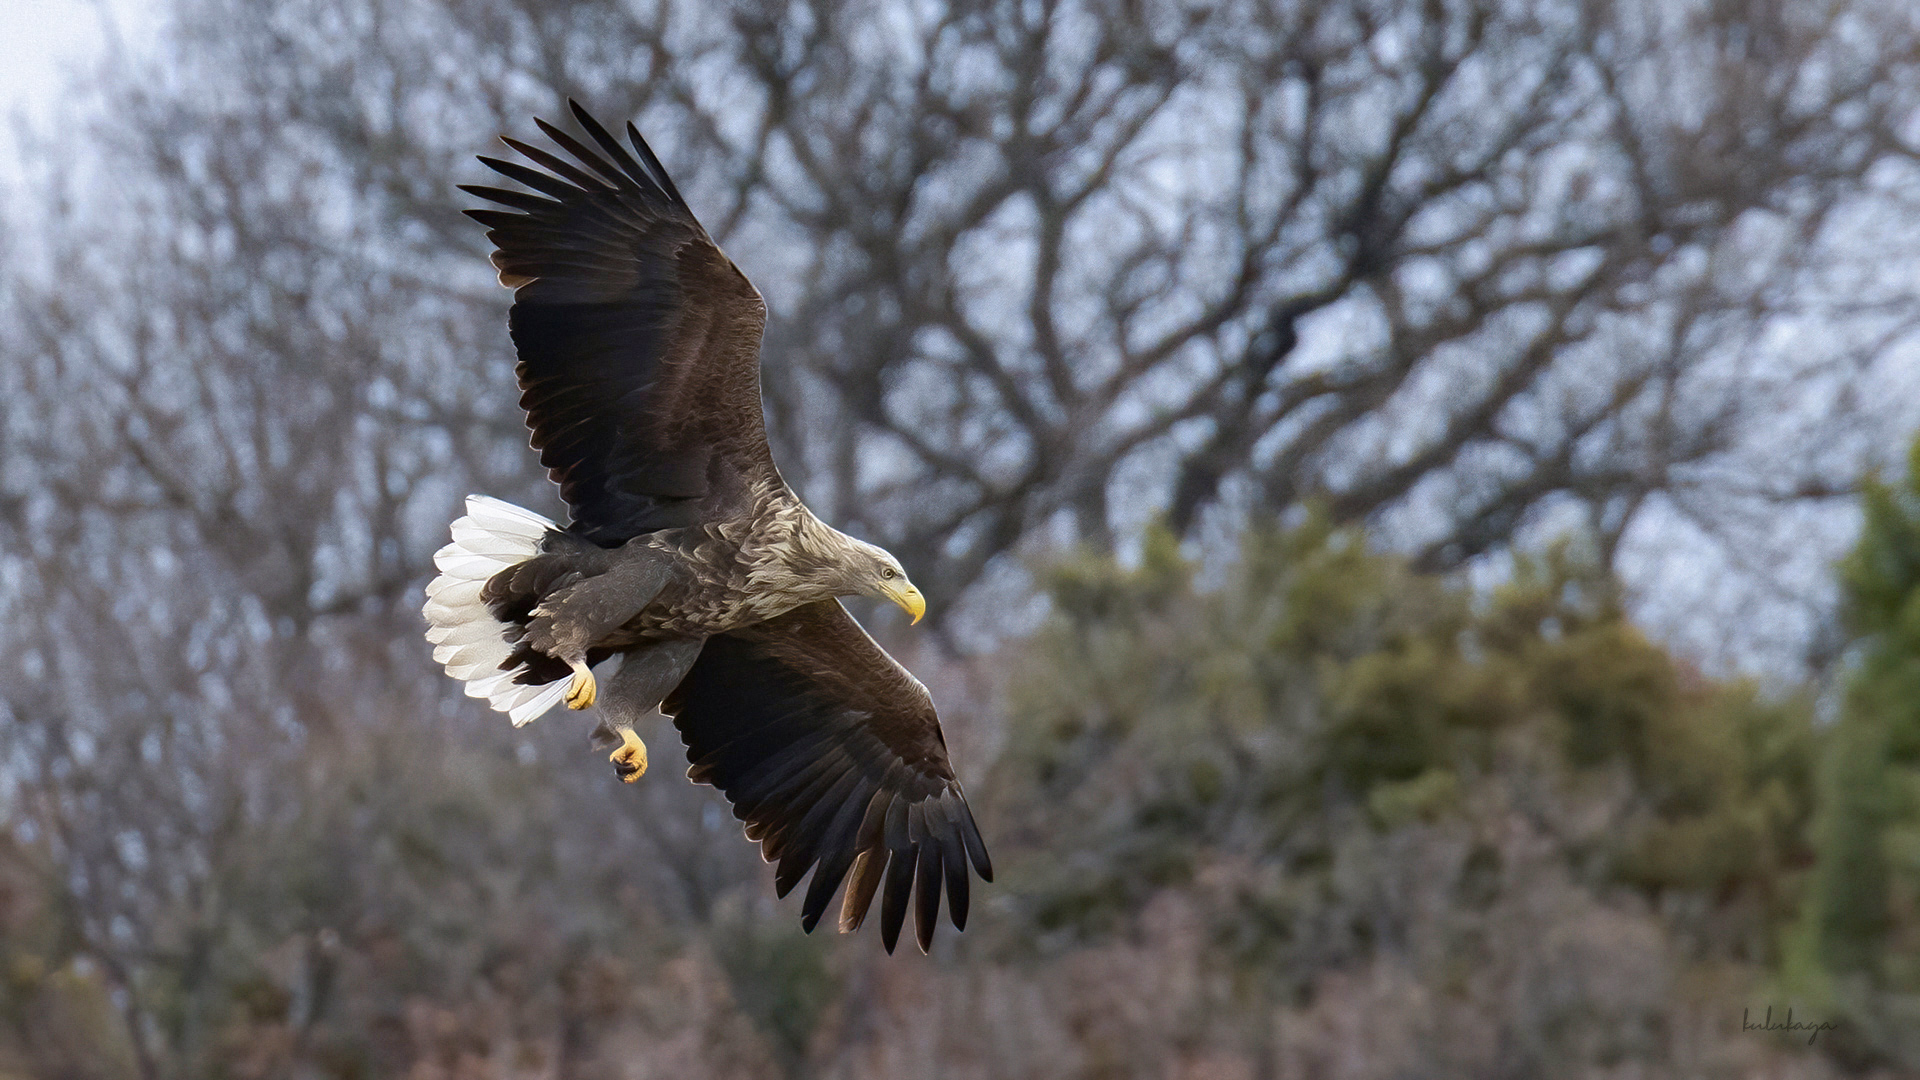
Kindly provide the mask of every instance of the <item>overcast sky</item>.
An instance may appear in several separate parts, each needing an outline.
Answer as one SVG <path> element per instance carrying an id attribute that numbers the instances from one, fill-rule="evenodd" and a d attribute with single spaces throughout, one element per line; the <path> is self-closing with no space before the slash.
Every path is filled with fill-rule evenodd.
<path id="1" fill-rule="evenodd" d="M 0 0 L 0 117 L 23 112 L 33 121 L 45 121 L 51 114 L 70 68 L 91 64 L 104 53 L 111 25 L 130 49 L 137 50 L 152 31 L 161 5 L 154 0 Z M 17 175 L 10 123 L 0 134 L 0 167 L 6 176 Z"/>
<path id="2" fill-rule="evenodd" d="M 105 36 L 101 17 L 102 5 L 92 0 L 8 0 L 0 5 L 0 95 L 9 111 L 18 106 L 42 113 L 56 95 L 63 63 L 85 62 L 100 53 Z M 108 8 L 124 26 L 124 18 L 118 9 L 134 6 L 121 0 Z"/>

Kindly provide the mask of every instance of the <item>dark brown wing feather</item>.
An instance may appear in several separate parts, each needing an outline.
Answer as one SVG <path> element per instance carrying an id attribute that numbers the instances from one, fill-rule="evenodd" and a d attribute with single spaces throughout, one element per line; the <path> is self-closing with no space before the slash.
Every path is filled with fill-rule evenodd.
<path id="1" fill-rule="evenodd" d="M 488 228 L 502 282 L 518 288 L 509 319 L 532 442 L 572 510 L 574 530 L 608 547 L 654 529 L 736 518 L 748 508 L 754 480 L 777 479 L 766 442 L 759 389 L 758 354 L 766 310 L 759 294 L 705 233 L 646 144 L 630 123 L 631 154 L 576 103 L 569 104 L 599 153 L 541 120 L 535 123 L 579 165 L 509 138 L 506 143 L 546 171 L 483 157 L 488 167 L 540 194 L 471 185 L 462 189 L 511 209 L 465 211 Z"/>
<path id="2" fill-rule="evenodd" d="M 807 605 L 755 626 L 710 638 L 696 664 L 661 709 L 672 715 L 688 749 L 691 779 L 720 788 L 769 862 L 777 862 L 776 890 L 783 897 L 812 869 L 814 875 L 803 905 L 803 927 L 811 932 L 844 879 L 849 880 L 839 923 L 843 931 L 859 927 L 884 879 L 881 913 L 883 945 L 892 952 L 916 888 L 915 933 L 923 952 L 931 942 L 943 883 L 953 924 L 964 929 L 968 908 L 968 862 L 983 880 L 991 880 L 991 865 L 960 785 L 953 773 L 933 705 L 924 687 L 868 637 L 837 600 Z"/>

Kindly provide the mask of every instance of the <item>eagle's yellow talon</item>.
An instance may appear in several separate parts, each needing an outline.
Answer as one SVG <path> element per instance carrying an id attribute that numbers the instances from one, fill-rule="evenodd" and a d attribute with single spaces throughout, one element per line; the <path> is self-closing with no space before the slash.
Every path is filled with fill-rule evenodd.
<path id="1" fill-rule="evenodd" d="M 582 662 L 576 662 L 571 665 L 574 673 L 565 694 L 565 702 L 570 709 L 579 710 L 592 706 L 595 702 L 597 694 L 596 681 L 590 669 Z"/>
<path id="2" fill-rule="evenodd" d="M 642 740 L 630 728 L 622 728 L 618 731 L 622 744 L 611 753 L 610 758 L 623 783 L 633 783 L 646 773 L 648 765 L 647 750 Z"/>

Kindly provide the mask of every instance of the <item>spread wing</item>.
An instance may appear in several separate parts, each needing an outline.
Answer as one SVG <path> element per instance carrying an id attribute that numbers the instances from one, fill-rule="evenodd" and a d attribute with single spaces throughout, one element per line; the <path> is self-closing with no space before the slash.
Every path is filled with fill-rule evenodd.
<path id="1" fill-rule="evenodd" d="M 991 865 L 962 790 L 952 770 L 932 702 L 924 687 L 868 637 L 836 600 L 808 605 L 754 626 L 708 639 L 700 658 L 661 709 L 673 716 L 691 759 L 690 779 L 719 787 L 769 862 L 777 862 L 776 890 L 783 897 L 813 868 L 803 907 L 803 927 L 810 933 L 844 879 L 848 883 L 839 918 L 842 932 L 858 928 L 881 888 L 882 943 L 892 952 L 912 898 L 917 940 L 923 952 L 931 942 L 944 882 L 952 923 L 964 929 L 968 908 L 968 861 L 983 880 L 991 881 Z"/>
<path id="2" fill-rule="evenodd" d="M 633 124 L 627 125 L 632 154 L 576 103 L 570 103 L 574 115 L 601 154 L 542 120 L 535 123 L 577 163 L 509 138 L 505 142 L 542 169 L 484 157 L 479 160 L 533 193 L 469 185 L 461 189 L 509 208 L 465 211 L 488 228 L 501 283 L 517 289 L 508 324 L 520 358 L 516 369 L 532 442 L 572 511 L 572 529 L 608 547 L 645 531 L 737 517 L 750 505 L 756 480 L 778 482 L 766 442 L 757 362 L 766 309 L 757 291 L 708 237 Z"/>

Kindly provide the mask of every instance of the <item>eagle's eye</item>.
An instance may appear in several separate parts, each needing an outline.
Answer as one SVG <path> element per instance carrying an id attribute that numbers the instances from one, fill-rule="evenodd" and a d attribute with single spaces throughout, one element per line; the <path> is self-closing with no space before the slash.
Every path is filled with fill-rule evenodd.
<path id="1" fill-rule="evenodd" d="M 889 567 L 887 568 L 883 568 L 882 575 L 883 579 L 887 579 L 890 580 L 898 576 L 895 570 Z"/>

